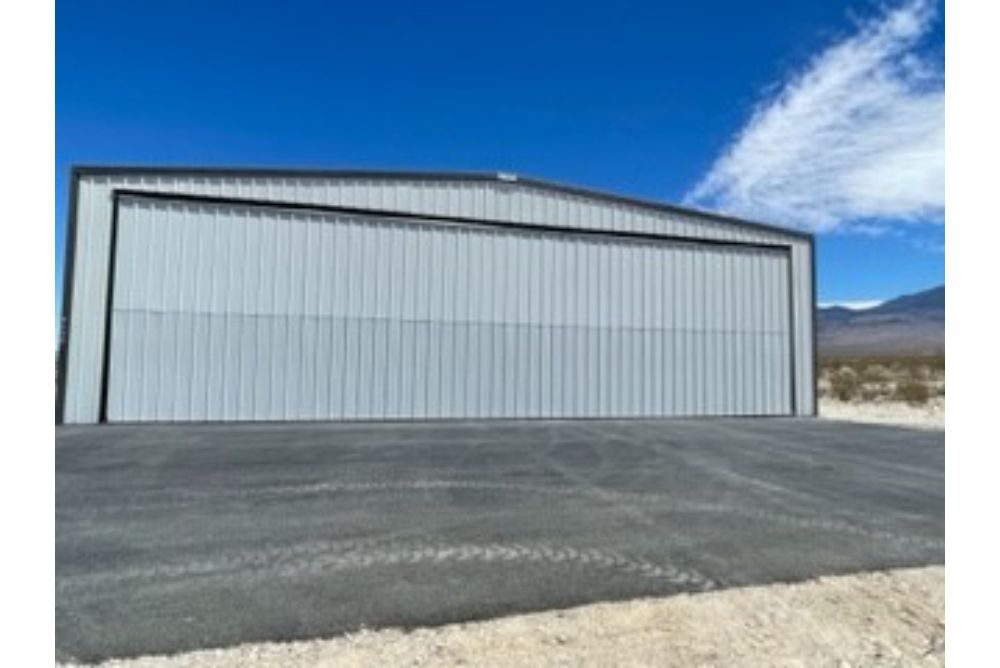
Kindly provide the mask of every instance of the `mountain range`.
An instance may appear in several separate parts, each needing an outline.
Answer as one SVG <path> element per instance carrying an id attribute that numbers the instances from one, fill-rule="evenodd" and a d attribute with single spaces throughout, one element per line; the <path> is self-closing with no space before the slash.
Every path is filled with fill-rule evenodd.
<path id="1" fill-rule="evenodd" d="M 820 356 L 907 355 L 943 354 L 945 343 L 945 286 L 941 285 L 918 293 L 904 295 L 867 309 L 853 309 L 837 306 L 818 309 L 818 345 Z"/>

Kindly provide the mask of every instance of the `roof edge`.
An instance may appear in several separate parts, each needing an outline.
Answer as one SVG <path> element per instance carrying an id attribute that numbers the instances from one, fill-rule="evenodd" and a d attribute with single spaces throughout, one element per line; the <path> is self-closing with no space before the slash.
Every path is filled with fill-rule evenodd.
<path id="1" fill-rule="evenodd" d="M 503 171 L 473 171 L 373 169 L 272 167 L 247 166 L 235 167 L 218 166 L 146 165 L 116 165 L 76 164 L 71 167 L 72 176 L 145 175 L 162 174 L 224 177 L 229 176 L 240 177 L 387 178 L 491 182 L 504 185 L 521 184 L 541 189 L 683 215 L 692 216 L 741 227 L 812 241 L 815 237 L 814 233 L 783 226 L 760 222 L 717 212 L 628 195 L 624 195 L 592 187 L 574 185 Z"/>

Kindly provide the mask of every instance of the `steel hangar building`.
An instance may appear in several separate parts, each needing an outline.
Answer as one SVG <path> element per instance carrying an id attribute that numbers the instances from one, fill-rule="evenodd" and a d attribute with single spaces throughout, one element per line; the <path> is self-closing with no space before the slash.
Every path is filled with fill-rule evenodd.
<path id="1" fill-rule="evenodd" d="M 76 167 L 72 175 L 56 420 L 66 423 L 206 421 L 258 421 L 814 415 L 816 411 L 814 242 L 809 234 L 655 202 L 501 173 L 451 173 L 128 167 Z"/>

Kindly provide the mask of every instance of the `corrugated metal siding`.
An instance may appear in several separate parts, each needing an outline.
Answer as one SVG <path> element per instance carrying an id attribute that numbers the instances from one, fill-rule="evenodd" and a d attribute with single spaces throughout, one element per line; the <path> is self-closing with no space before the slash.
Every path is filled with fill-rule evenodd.
<path id="1" fill-rule="evenodd" d="M 658 242 L 382 220 L 365 216 L 281 212 L 270 208 L 158 202 L 125 198 L 119 214 L 108 404 L 110 420 L 286 420 L 293 419 L 598 417 L 745 414 L 788 414 L 791 409 L 787 252 Z"/>
<path id="2" fill-rule="evenodd" d="M 418 178 L 256 177 L 118 174 L 81 176 L 77 206 L 76 264 L 67 360 L 64 417 L 66 422 L 96 422 L 99 410 L 109 241 L 111 222 L 111 192 L 117 188 L 227 196 L 347 206 L 562 226 L 678 235 L 756 243 L 783 243 L 792 247 L 795 385 L 797 413 L 810 414 L 813 405 L 812 330 L 812 272 L 808 239 L 772 231 L 735 226 L 719 221 L 669 212 L 638 205 L 548 190 L 519 183 L 465 180 L 445 181 Z"/>

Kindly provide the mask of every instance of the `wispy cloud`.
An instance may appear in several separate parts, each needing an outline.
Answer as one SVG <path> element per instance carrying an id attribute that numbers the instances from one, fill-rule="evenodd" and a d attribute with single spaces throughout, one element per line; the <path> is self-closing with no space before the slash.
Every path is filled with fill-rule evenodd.
<path id="1" fill-rule="evenodd" d="M 834 44 L 816 56 L 803 71 L 789 77 L 776 95 L 760 105 L 703 179 L 685 197 L 688 203 L 817 231 L 843 230 L 871 233 L 871 221 L 940 221 L 944 214 L 944 80 L 941 59 L 920 55 L 919 44 L 936 18 L 934 6 L 927 0 L 909 0 L 860 25 L 854 35 Z"/>
<path id="2" fill-rule="evenodd" d="M 935 254 L 941 254 L 945 252 L 945 245 L 943 240 L 938 240 L 922 238 L 912 240 L 913 247 L 923 252 Z"/>

